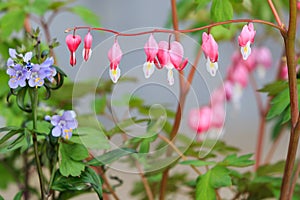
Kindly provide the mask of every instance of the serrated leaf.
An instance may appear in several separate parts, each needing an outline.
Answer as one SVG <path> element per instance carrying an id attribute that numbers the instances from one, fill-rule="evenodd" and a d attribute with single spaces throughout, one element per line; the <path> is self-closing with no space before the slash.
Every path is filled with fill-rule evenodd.
<path id="1" fill-rule="evenodd" d="M 253 160 L 249 160 L 250 156 L 251 158 L 253 154 L 249 154 L 243 155 L 239 157 L 235 154 L 232 154 L 228 156 L 221 162 L 217 164 L 220 165 L 224 166 L 241 167 L 245 167 L 253 165 L 256 162 Z"/>
<path id="2" fill-rule="evenodd" d="M 73 135 L 73 137 L 71 139 L 72 142 L 80 144 L 83 144 L 86 148 L 91 149 L 98 149 L 96 150 L 106 149 L 110 148 L 110 144 L 109 141 L 102 130 L 88 127 L 80 127 L 82 128 L 78 128 L 77 131 L 78 135 Z"/>
<path id="3" fill-rule="evenodd" d="M 187 161 L 183 161 L 178 164 L 186 165 L 190 165 L 197 166 L 197 167 L 200 166 L 208 166 L 216 164 L 216 162 L 212 161 L 195 160 L 194 160 L 185 160 Z"/>
<path id="4" fill-rule="evenodd" d="M 218 22 L 222 21 L 231 20 L 233 17 L 233 9 L 232 5 L 229 0 L 214 0 L 212 1 L 211 12 L 211 17 L 214 22 Z M 229 28 L 229 25 L 224 25 L 224 27 Z"/>
<path id="5" fill-rule="evenodd" d="M 230 175 L 229 177 L 230 172 L 226 167 L 220 166 L 216 166 L 211 169 L 210 182 L 210 183 L 212 187 L 218 189 L 216 188 L 231 186 L 232 184 L 231 179 Z"/>
<path id="6" fill-rule="evenodd" d="M 84 169 L 85 168 L 85 164 L 81 161 L 89 156 L 88 150 L 82 145 L 78 144 L 74 144 L 60 143 L 59 149 L 60 155 L 60 169 L 59 167 L 60 173 L 64 176 L 70 176 L 68 175 L 75 176 L 79 176 Z"/>
<path id="7" fill-rule="evenodd" d="M 289 99 L 289 93 L 288 89 L 286 89 L 282 91 L 272 99 L 271 104 L 271 108 L 270 108 L 266 118 L 269 119 L 271 119 L 277 116 L 283 112 L 289 105 L 290 100 Z"/>
<path id="8" fill-rule="evenodd" d="M 102 197 L 102 183 L 99 177 L 96 173 L 95 171 L 88 167 L 85 168 L 85 169 L 79 177 L 67 177 L 63 176 L 58 170 L 55 174 L 52 186 L 50 187 L 54 190 L 61 191 L 61 192 L 66 191 L 77 191 L 86 190 L 91 187 L 95 190 L 100 200 Z"/>
<path id="9" fill-rule="evenodd" d="M 281 92 L 288 87 L 287 82 L 285 81 L 277 81 L 266 85 L 261 89 L 257 90 L 260 92 L 263 92 L 268 93 L 268 96 L 273 96 Z"/>
<path id="10" fill-rule="evenodd" d="M 216 196 L 214 188 L 210 185 L 210 181 L 211 179 L 210 174 L 211 176 L 211 171 L 209 170 L 206 174 L 202 175 L 198 178 L 196 188 L 196 193 L 195 191 L 196 196 L 195 199 L 198 200 L 216 200 Z"/>
<path id="11" fill-rule="evenodd" d="M 100 25 L 99 20 L 99 16 L 98 16 L 93 12 L 89 9 L 85 7 L 81 6 L 75 6 L 71 8 L 70 7 L 70 11 L 76 14 L 81 17 L 84 22 L 90 25 L 95 27 L 99 27 Z"/>
<path id="12" fill-rule="evenodd" d="M 91 160 L 87 162 L 88 165 L 95 166 L 100 166 L 104 165 L 109 164 L 121 158 L 122 157 L 130 155 L 135 153 L 137 152 L 133 149 L 127 148 L 119 148 L 106 153 L 100 156 L 98 156 Z"/>

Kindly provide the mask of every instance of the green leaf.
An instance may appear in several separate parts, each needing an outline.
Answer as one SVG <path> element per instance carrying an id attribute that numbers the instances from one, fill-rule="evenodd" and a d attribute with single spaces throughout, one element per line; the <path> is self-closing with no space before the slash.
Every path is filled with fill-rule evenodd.
<path id="1" fill-rule="evenodd" d="M 141 142 L 140 146 L 139 153 L 148 153 L 150 149 L 150 143 L 152 142 L 146 139 L 145 139 Z"/>
<path id="2" fill-rule="evenodd" d="M 228 156 L 221 162 L 217 164 L 220 165 L 224 166 L 241 167 L 245 167 L 253 165 L 256 162 L 253 160 L 249 160 L 250 156 L 251 158 L 253 154 L 247 154 L 239 157 L 235 154 L 232 154 Z"/>
<path id="3" fill-rule="evenodd" d="M 0 97 L 5 96 L 9 93 L 10 90 L 9 89 L 8 83 L 9 79 L 9 77 L 6 73 L 5 70 L 1 69 L 0 70 L 0 86 L 1 84 L 0 91 Z"/>
<path id="4" fill-rule="evenodd" d="M 198 181 L 197 179 L 196 191 L 196 195 L 195 199 L 198 200 L 216 200 L 216 196 L 214 188 L 212 187 L 210 183 L 211 177 L 211 171 L 209 170 L 206 174 L 199 176 Z"/>
<path id="5" fill-rule="evenodd" d="M 135 153 L 137 152 L 133 149 L 127 148 L 119 148 L 106 153 L 100 156 L 96 157 L 93 159 L 87 162 L 88 165 L 95 166 L 100 166 L 104 165 L 109 164 L 121 158 L 122 157 L 130 155 Z"/>
<path id="6" fill-rule="evenodd" d="M 263 92 L 268 93 L 268 96 L 273 96 L 281 92 L 288 87 L 287 82 L 285 81 L 276 81 L 276 82 L 265 85 L 262 89 L 258 90 L 259 92 Z"/>
<path id="7" fill-rule="evenodd" d="M 70 11 L 76 14 L 81 17 L 83 21 L 92 26 L 99 27 L 100 25 L 99 21 L 99 17 L 93 12 L 87 8 L 82 6 L 77 6 L 70 8 Z"/>
<path id="8" fill-rule="evenodd" d="M 229 177 L 230 171 L 225 167 L 221 166 L 217 166 L 211 169 L 211 173 L 210 178 L 211 176 L 210 183 L 212 187 L 218 189 L 216 188 L 231 186 L 232 184 L 231 179 L 230 175 Z"/>
<path id="9" fill-rule="evenodd" d="M 195 1 L 197 4 L 197 10 L 198 10 L 208 5 L 209 2 L 210 4 L 211 0 L 195 0 Z"/>
<path id="10" fill-rule="evenodd" d="M 48 9 L 53 10 L 57 10 L 62 7 L 66 5 L 68 2 L 64 1 L 53 1 L 55 2 L 51 2 L 51 3 L 48 7 Z"/>
<path id="11" fill-rule="evenodd" d="M 21 200 L 23 193 L 23 191 L 20 191 L 15 195 L 13 200 Z"/>
<path id="12" fill-rule="evenodd" d="M 91 149 L 98 149 L 96 150 L 106 149 L 110 148 L 110 144 L 109 141 L 102 130 L 98 129 L 91 128 L 87 127 L 82 127 L 77 129 L 78 135 L 73 135 L 71 139 L 72 142 L 80 144 L 83 144 L 86 148 Z"/>
<path id="13" fill-rule="evenodd" d="M 178 164 L 186 165 L 190 165 L 197 166 L 197 167 L 200 166 L 208 166 L 216 164 L 216 162 L 212 161 L 195 160 L 194 160 L 185 160 L 187 161 L 183 161 Z"/>
<path id="14" fill-rule="evenodd" d="M 9 139 L 13 136 L 24 131 L 24 129 L 20 128 L 22 129 L 9 129 L 12 131 L 10 131 L 6 134 L 0 139 L 0 145 L 7 141 Z M 6 129 L 10 127 L 5 127 L 0 129 L 2 129 L 2 131 L 0 131 L 1 132 L 4 130 L 8 130 Z"/>
<path id="15" fill-rule="evenodd" d="M 45 14 L 46 13 L 51 2 L 50 0 L 34 0 L 30 6 L 28 8 L 28 12 L 37 14 L 37 15 L 41 16 Z"/>
<path id="16" fill-rule="evenodd" d="M 106 95 L 104 95 L 100 98 L 97 98 L 94 103 L 94 108 L 96 113 L 99 114 L 104 114 L 106 106 L 106 99 L 107 101 Z"/>
<path id="17" fill-rule="evenodd" d="M 262 176 L 277 175 L 281 175 L 283 173 L 285 165 L 285 161 L 278 161 L 277 163 L 271 164 L 260 166 L 256 172 L 258 176 Z"/>
<path id="18" fill-rule="evenodd" d="M 233 10 L 232 5 L 229 0 L 214 0 L 212 1 L 211 12 L 211 17 L 214 22 L 218 22 L 222 21 L 231 20 L 233 17 Z M 224 25 L 224 27 L 229 28 L 229 25 Z"/>
<path id="19" fill-rule="evenodd" d="M 14 179 L 11 172 L 9 171 L 12 169 L 10 165 L 6 163 L 7 164 L 4 164 L 0 163 L 0 175 L 1 179 L 0 184 L 0 189 L 3 190 L 7 189 L 8 185 L 9 187 L 10 182 L 14 181 Z M 3 162 L 7 162 L 5 161 L 0 161 Z"/>
<path id="20" fill-rule="evenodd" d="M 97 194 L 100 200 L 102 197 L 102 183 L 99 176 L 97 175 L 95 171 L 88 167 L 87 166 L 83 172 L 82 172 L 80 176 L 76 177 L 66 177 L 62 175 L 59 171 L 56 172 L 54 178 L 51 188 L 54 190 L 64 192 L 62 191 L 67 191 L 71 190 L 72 191 L 76 191 L 87 190 L 92 187 Z"/>
<path id="21" fill-rule="evenodd" d="M 289 105 L 289 90 L 287 89 L 285 89 L 273 98 L 271 102 L 271 107 L 268 113 L 266 118 L 269 119 L 271 119 L 281 114 Z"/>
<path id="22" fill-rule="evenodd" d="M 31 130 L 38 133 L 47 134 L 47 135 L 49 134 L 52 127 L 52 126 L 49 122 L 45 121 L 37 120 L 36 127 L 35 131 L 33 128 L 33 121 L 31 121 L 27 122 L 25 126 L 30 130 Z"/>
<path id="23" fill-rule="evenodd" d="M 5 200 L 1 195 L 0 196 L 0 200 Z"/>
<path id="24" fill-rule="evenodd" d="M 89 155 L 88 151 L 84 146 L 79 144 L 75 144 L 61 143 L 59 147 L 60 157 L 60 169 L 59 167 L 60 173 L 64 176 L 70 176 L 68 175 L 75 176 L 79 176 L 84 169 L 86 165 L 81 161 L 84 159 L 88 157 Z"/>

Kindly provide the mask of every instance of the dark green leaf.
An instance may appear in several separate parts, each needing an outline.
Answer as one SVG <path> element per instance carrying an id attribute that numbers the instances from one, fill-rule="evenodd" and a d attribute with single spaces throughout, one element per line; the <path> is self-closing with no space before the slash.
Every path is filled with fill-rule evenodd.
<path id="1" fill-rule="evenodd" d="M 20 191 L 15 195 L 13 200 L 21 200 L 23 193 L 23 191 Z"/>
<path id="2" fill-rule="evenodd" d="M 276 82 L 265 85 L 262 89 L 258 90 L 259 92 L 263 92 L 268 93 L 268 96 L 273 96 L 281 92 L 288 87 L 287 82 L 285 81 L 276 81 Z"/>
<path id="3" fill-rule="evenodd" d="M 87 8 L 82 6 L 75 6 L 71 8 L 70 11 L 76 14 L 81 17 L 83 21 L 92 26 L 99 27 L 100 25 L 99 21 L 99 17 L 97 15 Z"/>
<path id="4" fill-rule="evenodd" d="M 75 176 L 79 176 L 84 169 L 85 168 L 85 164 L 81 161 L 89 156 L 88 151 L 83 145 L 77 144 L 73 144 L 61 143 L 59 148 L 60 154 L 60 169 L 59 167 L 60 173 L 64 176 L 70 176 L 68 175 Z"/>
<path id="5" fill-rule="evenodd" d="M 271 107 L 268 113 L 266 118 L 269 119 L 271 119 L 277 116 L 283 112 L 289 105 L 289 94 L 288 89 L 285 89 L 273 98 L 271 102 Z"/>
<path id="6" fill-rule="evenodd" d="M 140 145 L 139 153 L 148 153 L 150 149 L 150 144 L 151 142 L 150 141 L 145 139 L 145 140 L 142 141 Z"/>
<path id="7" fill-rule="evenodd" d="M 212 1 L 211 12 L 211 17 L 214 22 L 218 22 L 222 21 L 231 20 L 233 17 L 233 9 L 231 4 L 229 0 L 214 0 Z M 229 26 L 228 25 L 224 25 L 224 27 L 229 28 Z"/>
<path id="8" fill-rule="evenodd" d="M 127 148 L 119 148 L 106 153 L 100 156 L 96 157 L 93 159 L 87 162 L 88 165 L 96 166 L 100 166 L 104 165 L 109 164 L 121 158 L 122 157 L 130 155 L 137 152 L 133 149 Z"/>
<path id="9" fill-rule="evenodd" d="M 285 161 L 278 161 L 278 162 L 273 164 L 265 165 L 259 167 L 256 173 L 257 173 L 258 176 L 263 176 L 274 175 L 278 175 L 282 174 L 284 169 L 285 163 Z"/>
<path id="10" fill-rule="evenodd" d="M 231 186 L 232 184 L 231 179 L 230 175 L 229 177 L 230 172 L 226 167 L 220 166 L 216 166 L 211 169 L 210 182 L 210 183 L 212 187 L 218 189 L 216 188 Z"/>
<path id="11" fill-rule="evenodd" d="M 0 194 L 0 200 L 4 200 L 4 199 Z"/>
<path id="12" fill-rule="evenodd" d="M 189 165 L 198 166 L 196 167 L 201 166 L 207 166 L 216 164 L 216 162 L 212 161 L 195 160 L 185 160 L 187 161 L 183 161 L 178 164 Z"/>
<path id="13" fill-rule="evenodd" d="M 97 175 L 95 171 L 88 167 L 87 166 L 83 172 L 82 172 L 80 176 L 76 177 L 66 177 L 62 175 L 59 171 L 56 172 L 53 183 L 51 187 L 53 190 L 62 191 L 66 191 L 71 190 L 76 191 L 87 190 L 92 187 L 97 194 L 100 200 L 102 197 L 102 183 L 99 176 Z"/>

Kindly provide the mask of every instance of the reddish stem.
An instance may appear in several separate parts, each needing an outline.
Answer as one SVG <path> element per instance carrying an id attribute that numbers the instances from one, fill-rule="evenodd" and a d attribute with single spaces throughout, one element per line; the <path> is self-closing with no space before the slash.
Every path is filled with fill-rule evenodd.
<path id="1" fill-rule="evenodd" d="M 250 23 L 248 22 L 263 24 L 274 27 L 282 32 L 283 32 L 287 31 L 282 27 L 277 25 L 271 22 L 266 21 L 257 19 L 237 19 L 233 20 L 230 20 L 219 22 L 214 23 L 204 26 L 192 29 L 178 30 L 159 29 L 155 29 L 148 31 L 139 32 L 135 33 L 124 33 L 120 32 L 110 29 L 99 27 L 80 26 L 66 29 L 65 32 L 68 33 L 68 32 L 80 29 L 87 29 L 100 31 L 109 32 L 119 36 L 136 36 L 154 33 L 170 33 L 174 34 L 179 33 L 188 33 L 195 32 L 207 29 L 209 29 L 216 26 L 228 24 L 237 23 Z"/>

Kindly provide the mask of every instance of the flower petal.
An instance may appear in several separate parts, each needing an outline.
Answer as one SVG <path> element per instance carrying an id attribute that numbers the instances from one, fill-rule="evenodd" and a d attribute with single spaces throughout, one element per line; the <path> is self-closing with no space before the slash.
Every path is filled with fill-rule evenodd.
<path id="1" fill-rule="evenodd" d="M 9 48 L 9 54 L 11 58 L 16 58 L 17 53 L 15 49 Z"/>
<path id="2" fill-rule="evenodd" d="M 154 38 L 153 34 L 151 34 L 149 38 L 144 47 L 144 51 L 145 51 L 147 57 L 147 61 L 153 62 L 156 55 L 157 55 L 158 51 L 158 45 L 155 39 Z"/>
<path id="3" fill-rule="evenodd" d="M 169 49 L 168 51 L 169 46 L 168 42 L 164 41 L 160 41 L 158 45 L 159 49 L 157 55 L 158 60 L 161 66 L 163 67 L 169 63 L 170 62 Z"/>
<path id="4" fill-rule="evenodd" d="M 168 69 L 167 80 L 168 78 L 169 85 L 173 85 L 174 84 L 174 80 L 173 71 L 172 69 Z"/>
<path id="5" fill-rule="evenodd" d="M 52 134 L 54 137 L 58 137 L 61 136 L 62 132 L 61 134 L 61 129 L 58 127 L 54 127 L 52 130 Z"/>
<path id="6" fill-rule="evenodd" d="M 145 78 L 148 79 L 153 73 L 155 68 L 155 64 L 152 62 L 148 62 L 150 61 L 146 62 L 145 62 L 143 66 L 143 70 Z"/>
<path id="7" fill-rule="evenodd" d="M 119 45 L 117 40 L 116 39 L 113 45 L 110 49 L 108 53 L 108 58 L 111 64 L 110 63 L 111 68 L 116 69 L 119 64 L 122 57 L 122 51 Z"/>
<path id="8" fill-rule="evenodd" d="M 118 80 L 120 76 L 121 72 L 121 71 L 117 65 L 116 69 L 110 69 L 109 72 L 110 77 L 113 82 L 113 83 L 117 83 Z"/>
<path id="9" fill-rule="evenodd" d="M 170 44 L 170 48 L 169 52 L 171 61 L 172 63 L 175 67 L 175 68 L 179 68 L 179 67 L 181 64 L 184 52 L 183 47 L 179 42 L 175 41 Z"/>
<path id="10" fill-rule="evenodd" d="M 27 52 L 24 57 L 23 60 L 24 62 L 28 63 L 28 61 L 30 61 L 32 57 L 32 52 Z"/>
<path id="11" fill-rule="evenodd" d="M 210 73 L 210 75 L 214 77 L 215 76 L 218 69 L 218 63 L 216 62 L 211 62 L 211 61 L 208 57 L 206 64 L 206 68 L 209 73 Z"/>
<path id="12" fill-rule="evenodd" d="M 243 57 L 243 60 L 247 60 L 247 59 L 251 53 L 250 41 L 248 41 L 246 45 L 241 47 L 241 53 Z"/>

